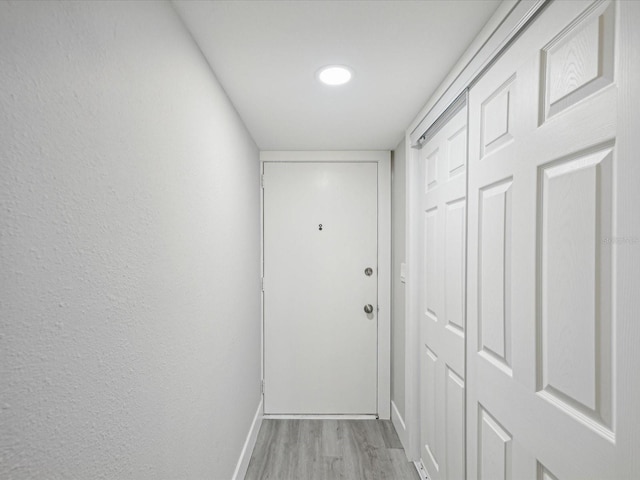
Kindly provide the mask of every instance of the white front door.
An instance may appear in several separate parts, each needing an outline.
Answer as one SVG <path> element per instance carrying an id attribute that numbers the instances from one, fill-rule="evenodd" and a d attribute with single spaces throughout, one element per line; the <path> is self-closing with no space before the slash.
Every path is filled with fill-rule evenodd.
<path id="1" fill-rule="evenodd" d="M 466 107 L 458 107 L 456 112 L 420 150 L 420 163 L 423 173 L 423 190 L 421 210 L 424 236 L 422 244 L 423 260 L 421 269 L 420 370 L 421 460 L 430 479 L 464 479 L 465 351 L 464 347 L 465 327 L 464 285 L 465 279 L 466 172 L 467 154 Z"/>
<path id="2" fill-rule="evenodd" d="M 505 54 L 469 91 L 469 172 L 467 374 L 468 476 L 487 480 L 514 479 L 619 479 L 640 478 L 640 441 L 638 415 L 640 349 L 638 319 L 638 251 L 640 218 L 637 150 L 629 150 L 639 132 L 626 123 L 639 115 L 628 110 L 637 108 L 640 9 L 636 2 L 553 1 Z"/>
<path id="3" fill-rule="evenodd" d="M 264 162 L 264 414 L 377 414 L 377 163 Z"/>

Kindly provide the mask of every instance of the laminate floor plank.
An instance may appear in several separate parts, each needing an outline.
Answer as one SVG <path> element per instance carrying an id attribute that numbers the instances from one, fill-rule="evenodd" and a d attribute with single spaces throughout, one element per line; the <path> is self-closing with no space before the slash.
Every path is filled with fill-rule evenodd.
<path id="1" fill-rule="evenodd" d="M 269 479 L 291 479 L 296 478 L 296 472 L 298 465 L 299 456 L 297 453 L 299 442 L 301 426 L 301 420 L 293 420 L 285 423 L 276 422 L 276 428 L 277 436 L 273 439 L 276 446 L 274 450 L 276 454 L 275 456 L 278 461 L 274 462 L 267 462 L 274 467 L 269 471 L 273 472 Z M 281 437 L 285 441 L 280 441 Z"/>
<path id="2" fill-rule="evenodd" d="M 386 467 L 390 462 L 384 445 L 384 441 L 374 420 L 363 420 L 359 421 L 350 421 L 345 424 L 345 449 L 344 453 L 345 465 L 345 472 L 348 478 L 374 480 L 381 480 L 390 477 Z"/>
<path id="3" fill-rule="evenodd" d="M 285 422 L 266 419 L 262 423 L 245 479 L 277 480 L 294 479 L 298 458 L 297 448 L 300 428 L 300 420 L 289 420 Z"/>
<path id="4" fill-rule="evenodd" d="M 407 459 L 406 454 L 403 448 L 394 448 L 388 450 L 389 457 L 392 465 L 394 474 L 393 478 L 412 480 L 420 480 L 420 477 L 413 463 L 409 462 Z"/>
<path id="5" fill-rule="evenodd" d="M 245 480 L 415 480 L 419 478 L 414 466 L 407 459 L 391 421 L 373 420 L 286 420 L 264 419 L 262 424 L 250 462 Z"/>
<path id="6" fill-rule="evenodd" d="M 386 447 L 394 449 L 403 449 L 402 445 L 397 433 L 391 421 L 387 420 L 388 421 L 379 421 L 379 427 L 382 432 L 383 439 Z"/>
<path id="7" fill-rule="evenodd" d="M 341 457 L 343 450 L 343 427 L 341 421 L 332 419 L 320 421 L 322 425 L 322 455 L 332 457 Z"/>
<path id="8" fill-rule="evenodd" d="M 251 478 L 269 478 L 267 469 L 272 468 L 271 462 L 275 459 L 276 455 L 274 451 L 276 447 L 276 443 L 275 439 L 278 438 L 276 430 L 276 424 L 267 420 L 262 423 L 251 458 L 247 474 L 247 479 L 251 473 Z"/>
<path id="9" fill-rule="evenodd" d="M 301 421 L 299 437 L 297 447 L 297 453 L 295 464 L 295 468 L 292 470 L 293 478 L 303 478 L 311 480 L 323 480 L 326 474 L 327 467 L 327 463 L 322 453 L 322 424 L 317 421 Z"/>

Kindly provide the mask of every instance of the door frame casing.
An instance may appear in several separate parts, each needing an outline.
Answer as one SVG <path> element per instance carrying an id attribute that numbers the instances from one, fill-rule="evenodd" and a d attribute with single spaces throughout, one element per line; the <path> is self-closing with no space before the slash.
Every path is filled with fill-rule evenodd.
<path id="1" fill-rule="evenodd" d="M 332 162 L 376 162 L 378 169 L 378 253 L 377 257 L 378 267 L 378 323 L 377 364 L 377 414 L 380 419 L 390 419 L 391 411 L 391 263 L 391 151 L 261 151 L 260 156 L 260 174 L 262 179 L 265 162 L 315 162 L 319 163 Z M 261 276 L 264 276 L 264 196 L 261 181 L 261 207 L 260 211 L 261 231 Z M 261 378 L 264 379 L 264 291 L 262 291 L 261 325 L 262 371 Z"/>

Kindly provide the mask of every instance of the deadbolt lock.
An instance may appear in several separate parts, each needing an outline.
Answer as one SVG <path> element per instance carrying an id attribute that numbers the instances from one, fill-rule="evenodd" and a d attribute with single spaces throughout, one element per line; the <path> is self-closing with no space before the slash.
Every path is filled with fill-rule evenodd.
<path id="1" fill-rule="evenodd" d="M 373 306 L 370 304 L 368 304 L 364 306 L 364 309 L 365 313 L 370 314 L 373 312 Z"/>
<path id="2" fill-rule="evenodd" d="M 371 267 L 367 267 L 364 271 L 365 275 L 367 276 L 371 276 L 373 273 L 373 269 Z"/>

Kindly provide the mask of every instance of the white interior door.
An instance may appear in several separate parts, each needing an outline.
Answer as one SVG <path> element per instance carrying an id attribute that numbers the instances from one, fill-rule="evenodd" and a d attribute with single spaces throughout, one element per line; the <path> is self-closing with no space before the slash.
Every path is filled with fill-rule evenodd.
<path id="1" fill-rule="evenodd" d="M 466 174 L 467 154 L 466 106 L 454 108 L 454 114 L 420 150 L 420 162 L 424 175 L 424 192 L 422 199 L 423 231 L 423 250 L 420 331 L 420 377 L 421 459 L 429 478 L 455 480 L 464 478 L 465 355 L 465 295 L 464 291 L 465 277 Z"/>
<path id="2" fill-rule="evenodd" d="M 622 115 L 631 99 L 638 110 L 637 69 L 640 52 L 637 30 L 640 19 L 636 2 L 554 1 L 469 92 L 468 346 L 467 354 L 468 424 L 468 478 L 498 479 L 575 479 L 640 478 L 638 419 L 640 349 L 638 345 L 638 247 L 616 240 L 638 234 L 640 200 L 637 150 L 621 153 L 620 146 L 633 144 L 629 137 L 639 134 L 618 120 L 638 118 L 637 113 Z"/>
<path id="3" fill-rule="evenodd" d="M 264 408 L 266 414 L 377 414 L 377 163 L 264 162 Z M 371 313 L 365 312 L 365 306 L 371 306 Z M 371 275 L 364 273 L 367 268 L 371 269 Z"/>

